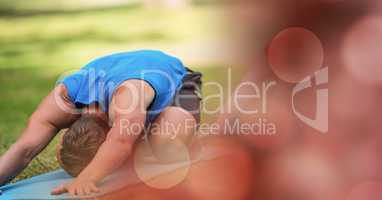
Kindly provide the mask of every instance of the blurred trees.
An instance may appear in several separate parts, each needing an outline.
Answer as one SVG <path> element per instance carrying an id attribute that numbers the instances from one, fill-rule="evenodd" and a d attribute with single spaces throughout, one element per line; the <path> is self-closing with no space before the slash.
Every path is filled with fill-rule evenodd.
<path id="1" fill-rule="evenodd" d="M 143 0 L 143 2 L 146 6 L 151 7 L 167 7 L 174 8 L 185 7 L 189 5 L 190 4 L 190 0 Z"/>

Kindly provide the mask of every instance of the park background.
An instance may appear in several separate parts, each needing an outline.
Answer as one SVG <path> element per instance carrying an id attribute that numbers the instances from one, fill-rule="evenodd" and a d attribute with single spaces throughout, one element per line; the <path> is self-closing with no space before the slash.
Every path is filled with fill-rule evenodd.
<path id="1" fill-rule="evenodd" d="M 26 125 L 28 118 L 45 95 L 54 88 L 55 84 L 59 77 L 79 68 L 96 57 L 115 52 L 143 49 L 159 49 L 181 58 L 187 66 L 204 73 L 204 81 L 215 80 L 226 85 L 227 64 L 220 59 L 222 51 L 221 43 L 228 34 L 220 27 L 224 13 L 217 1 L 199 0 L 192 1 L 182 0 L 145 1 L 129 0 L 103 0 L 81 1 L 71 0 L 67 1 L 49 0 L 0 0 L 0 128 L 0 154 L 4 153 L 16 140 Z M 54 155 L 58 136 L 14 181 L 26 178 L 59 168 Z M 204 91 L 207 95 L 210 91 Z"/>
<path id="2" fill-rule="evenodd" d="M 229 145 L 221 148 L 235 154 L 234 159 L 204 172 L 197 191 L 207 199 L 230 199 L 230 194 L 250 195 L 248 199 L 319 200 L 343 199 L 353 200 L 378 199 L 382 196 L 382 159 L 381 116 L 382 56 L 382 2 L 378 0 L 265 0 L 111 0 L 0 0 L 0 155 L 15 141 L 25 126 L 28 118 L 41 100 L 53 87 L 61 75 L 79 68 L 95 57 L 114 52 L 141 49 L 160 49 L 181 58 L 187 66 L 204 73 L 204 104 L 210 110 L 224 106 L 215 101 L 206 101 L 206 96 L 216 93 L 216 88 L 207 87 L 206 83 L 216 81 L 229 91 L 227 84 L 233 87 L 236 83 L 248 81 L 259 86 L 274 80 L 277 84 L 267 94 L 267 112 L 254 114 L 234 113 L 223 113 L 219 115 L 202 115 L 202 122 L 222 122 L 236 119 L 253 124 L 262 118 L 277 125 L 277 134 L 270 136 L 252 133 L 235 137 L 223 137 L 237 144 L 233 149 Z M 328 91 L 328 107 L 319 110 L 327 110 L 328 130 L 322 133 L 297 118 L 291 105 L 310 119 L 315 119 L 318 110 L 317 95 L 320 88 Z M 56 139 L 30 165 L 16 180 L 56 169 L 55 150 Z M 295 104 L 290 100 L 293 89 L 302 79 L 316 83 L 297 94 Z M 321 69 L 328 69 L 328 83 L 317 84 L 311 76 Z M 238 102 L 250 109 L 261 108 L 263 102 L 255 97 L 242 100 Z M 254 95 L 254 88 L 244 89 L 247 94 Z M 222 98 L 235 100 L 227 91 Z M 232 84 L 228 79 L 228 72 L 232 72 Z M 234 181 L 226 179 L 234 177 Z M 234 107 L 227 103 L 228 108 Z"/>

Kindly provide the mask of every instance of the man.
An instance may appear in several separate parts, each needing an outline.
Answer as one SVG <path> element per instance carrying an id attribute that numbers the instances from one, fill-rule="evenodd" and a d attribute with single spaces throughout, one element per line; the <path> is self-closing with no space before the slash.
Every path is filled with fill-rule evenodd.
<path id="1" fill-rule="evenodd" d="M 99 191 L 96 185 L 104 178 L 122 165 L 131 154 L 134 144 L 144 130 L 152 124 L 170 124 L 177 129 L 155 129 L 156 134 L 149 135 L 153 153 L 164 162 L 176 161 L 176 153 L 178 144 L 189 144 L 195 127 L 199 121 L 199 107 L 200 99 L 199 94 L 201 74 L 192 71 L 183 66 L 181 61 L 160 51 L 143 50 L 139 51 L 118 53 L 99 58 L 91 62 L 77 72 L 63 79 L 41 103 L 29 119 L 27 126 L 18 140 L 0 159 L 0 185 L 7 183 L 26 167 L 31 160 L 46 146 L 61 129 L 70 127 L 69 131 L 63 136 L 61 147 L 58 154 L 60 163 L 72 175 L 77 177 L 73 181 L 55 189 L 52 193 L 57 194 L 68 192 L 73 195 L 85 195 Z M 101 145 L 93 144 L 92 141 L 102 141 Z M 81 138 L 85 138 L 83 142 L 75 139 Z M 91 140 L 98 137 L 102 139 Z"/>

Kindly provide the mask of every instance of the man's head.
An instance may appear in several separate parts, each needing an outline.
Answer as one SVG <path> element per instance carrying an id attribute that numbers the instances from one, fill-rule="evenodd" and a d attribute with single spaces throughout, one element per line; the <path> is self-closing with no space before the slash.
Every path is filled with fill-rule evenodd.
<path id="1" fill-rule="evenodd" d="M 80 117 L 68 130 L 61 138 L 60 143 L 57 149 L 57 157 L 58 161 L 63 169 L 71 175 L 75 177 L 87 166 L 94 157 L 98 149 L 105 140 L 109 127 L 106 121 L 101 118 L 94 115 L 87 114 Z"/>

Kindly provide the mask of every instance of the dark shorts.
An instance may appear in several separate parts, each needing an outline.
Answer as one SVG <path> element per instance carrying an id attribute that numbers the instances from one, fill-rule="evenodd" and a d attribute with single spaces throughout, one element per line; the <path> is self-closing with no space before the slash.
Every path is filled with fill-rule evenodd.
<path id="1" fill-rule="evenodd" d="M 173 102 L 170 106 L 180 107 L 189 112 L 193 115 L 198 125 L 200 122 L 200 108 L 202 97 L 202 89 L 201 91 L 202 83 L 202 75 L 200 72 L 196 72 L 191 70 L 187 68 L 187 73 L 183 79 L 182 81 L 182 85 L 175 95 L 173 101 Z"/>

